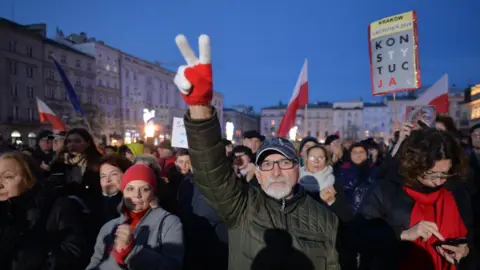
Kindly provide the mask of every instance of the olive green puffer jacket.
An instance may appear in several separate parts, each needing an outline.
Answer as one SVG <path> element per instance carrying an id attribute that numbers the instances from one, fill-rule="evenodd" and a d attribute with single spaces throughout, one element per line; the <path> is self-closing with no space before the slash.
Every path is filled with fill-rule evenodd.
<path id="1" fill-rule="evenodd" d="M 207 201 L 217 212 L 227 225 L 229 229 L 229 269 L 237 270 L 267 270 L 271 269 L 334 270 L 340 269 L 335 248 L 338 221 L 334 214 L 306 194 L 302 187 L 297 186 L 294 197 L 288 200 L 279 201 L 268 196 L 260 189 L 247 184 L 238 179 L 225 154 L 225 147 L 222 143 L 221 128 L 215 110 L 212 118 L 204 120 L 192 120 L 187 112 L 185 119 L 185 124 L 193 170 L 195 177 L 195 183 L 204 195 Z"/>

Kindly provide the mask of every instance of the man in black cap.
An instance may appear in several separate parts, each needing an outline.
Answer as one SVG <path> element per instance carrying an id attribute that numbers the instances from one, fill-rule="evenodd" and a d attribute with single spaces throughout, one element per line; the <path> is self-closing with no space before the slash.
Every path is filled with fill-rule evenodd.
<path id="1" fill-rule="evenodd" d="M 66 132 L 64 131 L 60 131 L 49 136 L 49 140 L 50 138 L 52 141 L 52 148 L 54 153 L 58 153 L 62 150 L 66 136 Z"/>
<path id="2" fill-rule="evenodd" d="M 243 145 L 248 147 L 251 149 L 254 159 L 258 149 L 261 145 L 264 140 L 265 140 L 265 136 L 261 135 L 258 131 L 254 130 L 250 130 L 252 131 L 248 131 L 244 132 L 243 137 Z"/>
<path id="3" fill-rule="evenodd" d="M 53 132 L 47 130 L 43 130 L 38 133 L 37 138 L 37 143 L 34 151 L 32 155 L 33 157 L 39 164 L 43 174 L 46 178 L 49 174 L 49 165 L 53 157 L 52 144 L 52 138 Z"/>

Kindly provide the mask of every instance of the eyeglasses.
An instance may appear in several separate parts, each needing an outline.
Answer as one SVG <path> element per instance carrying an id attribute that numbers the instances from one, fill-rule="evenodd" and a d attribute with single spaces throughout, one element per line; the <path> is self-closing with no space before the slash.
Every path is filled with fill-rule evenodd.
<path id="1" fill-rule="evenodd" d="M 275 164 L 278 164 L 278 167 L 282 170 L 288 170 L 293 168 L 296 164 L 294 161 L 287 159 L 281 159 L 283 160 L 273 161 L 265 161 L 260 164 L 259 169 L 262 171 L 269 171 L 274 169 Z"/>
<path id="2" fill-rule="evenodd" d="M 323 161 L 327 158 L 324 156 L 309 156 L 308 159 L 310 161 Z"/>
<path id="3" fill-rule="evenodd" d="M 450 174 L 434 172 L 426 172 L 428 173 L 424 173 L 423 176 L 426 180 L 432 181 L 438 179 L 447 179 L 456 175 L 457 174 Z"/>

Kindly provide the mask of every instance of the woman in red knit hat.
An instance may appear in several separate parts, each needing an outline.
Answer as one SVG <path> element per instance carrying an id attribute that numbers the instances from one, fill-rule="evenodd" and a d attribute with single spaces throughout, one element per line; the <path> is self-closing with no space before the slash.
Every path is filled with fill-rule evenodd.
<path id="1" fill-rule="evenodd" d="M 157 184 L 155 174 L 152 169 L 144 165 L 138 164 L 130 167 L 123 175 L 120 186 L 124 197 L 120 207 L 120 217 L 105 224 L 98 235 L 95 247 L 95 252 L 87 269 L 146 269 L 180 269 L 182 264 L 184 250 L 183 243 L 182 225 L 179 219 L 155 204 Z"/>

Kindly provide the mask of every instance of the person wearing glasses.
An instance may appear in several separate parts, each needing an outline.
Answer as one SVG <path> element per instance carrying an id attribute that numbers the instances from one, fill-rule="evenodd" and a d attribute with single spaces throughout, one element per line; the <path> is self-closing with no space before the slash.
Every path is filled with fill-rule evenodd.
<path id="1" fill-rule="evenodd" d="M 469 196 L 461 181 L 468 173 L 468 163 L 465 153 L 455 138 L 447 132 L 430 128 L 412 131 L 409 137 L 405 139 L 399 158 L 400 164 L 398 177 L 391 177 L 375 183 L 365 197 L 360 208 L 362 219 L 361 234 L 363 248 L 367 248 L 374 255 L 373 264 L 369 269 L 475 269 L 474 256 L 469 256 L 473 243 L 473 219 Z"/>
<path id="2" fill-rule="evenodd" d="M 214 208 L 229 230 L 229 270 L 260 269 L 265 270 L 274 269 L 339 270 L 338 257 L 335 249 L 338 220 L 333 213 L 306 194 L 305 189 L 297 184 L 299 179 L 299 162 L 296 150 L 291 142 L 283 138 L 273 138 L 264 141 L 256 152 L 254 163 L 256 167 L 255 173 L 260 189 L 239 180 L 225 153 L 225 146 L 222 141 L 222 129 L 217 112 L 211 105 L 213 95 L 212 72 L 210 60 L 210 45 L 208 36 L 202 35 L 199 40 L 200 58 L 196 57 L 182 34 L 176 38 L 176 42 L 189 65 L 180 67 L 174 81 L 181 92 L 188 107 L 184 120 L 193 171 L 195 175 L 194 182 L 209 204 Z"/>

